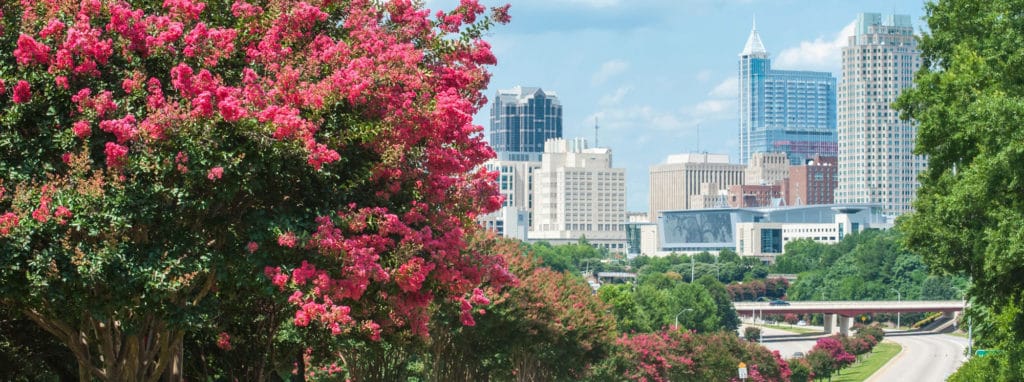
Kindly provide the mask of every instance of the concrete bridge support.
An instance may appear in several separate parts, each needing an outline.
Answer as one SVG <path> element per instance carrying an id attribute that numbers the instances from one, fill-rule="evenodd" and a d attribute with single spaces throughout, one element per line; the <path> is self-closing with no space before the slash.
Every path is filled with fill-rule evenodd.
<path id="1" fill-rule="evenodd" d="M 827 314 L 823 314 L 824 318 L 823 322 L 824 329 L 825 334 L 833 334 L 835 330 L 836 314 L 831 314 L 825 313 Z"/>
<path id="2" fill-rule="evenodd" d="M 839 315 L 838 320 L 839 333 L 846 336 L 850 335 L 850 329 L 854 321 L 854 317 L 850 317 Z"/>

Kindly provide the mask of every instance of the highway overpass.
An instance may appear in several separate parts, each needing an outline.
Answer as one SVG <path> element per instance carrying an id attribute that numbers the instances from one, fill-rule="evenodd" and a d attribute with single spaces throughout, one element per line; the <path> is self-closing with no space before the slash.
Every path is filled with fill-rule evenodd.
<path id="1" fill-rule="evenodd" d="M 943 312 L 948 314 L 962 311 L 965 306 L 965 302 L 961 300 L 943 301 L 923 301 L 905 300 L 903 301 L 810 301 L 790 302 L 786 305 L 773 305 L 768 302 L 734 302 L 733 305 L 739 315 L 754 316 L 762 316 L 766 314 L 825 314 L 825 320 L 824 324 L 826 333 L 836 331 L 836 322 L 838 318 L 838 333 L 847 334 L 855 316 L 860 314 L 877 313 Z"/>

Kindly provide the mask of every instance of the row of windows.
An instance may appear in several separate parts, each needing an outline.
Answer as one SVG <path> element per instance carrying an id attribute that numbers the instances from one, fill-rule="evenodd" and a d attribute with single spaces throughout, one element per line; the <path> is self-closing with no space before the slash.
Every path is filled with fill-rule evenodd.
<path id="1" fill-rule="evenodd" d="M 836 241 L 836 237 L 834 236 L 825 237 L 823 236 L 819 236 L 817 237 L 786 237 L 785 236 L 784 241 L 796 240 L 801 239 L 811 239 L 815 241 L 826 241 L 824 240 L 832 241 Z"/>

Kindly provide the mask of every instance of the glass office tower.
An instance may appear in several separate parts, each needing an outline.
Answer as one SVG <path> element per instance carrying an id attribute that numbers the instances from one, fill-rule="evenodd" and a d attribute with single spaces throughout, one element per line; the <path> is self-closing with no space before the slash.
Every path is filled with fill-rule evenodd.
<path id="1" fill-rule="evenodd" d="M 739 61 L 739 139 L 741 163 L 747 164 L 755 152 L 785 152 L 793 165 L 801 165 L 816 155 L 837 156 L 836 115 L 836 81 L 830 72 L 775 70 L 771 68 L 771 60 L 754 25 Z"/>
<path id="2" fill-rule="evenodd" d="M 556 93 L 545 91 L 537 87 L 525 87 L 517 86 L 507 90 L 498 90 L 491 108 L 490 131 L 490 144 L 501 160 L 525 161 L 539 161 L 544 149 L 545 140 L 562 137 L 562 108 Z"/>

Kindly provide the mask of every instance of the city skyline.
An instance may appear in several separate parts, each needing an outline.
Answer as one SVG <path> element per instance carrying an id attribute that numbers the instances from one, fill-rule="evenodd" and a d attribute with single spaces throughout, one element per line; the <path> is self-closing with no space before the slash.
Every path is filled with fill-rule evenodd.
<path id="1" fill-rule="evenodd" d="M 563 137 L 594 139 L 594 117 L 600 122 L 600 144 L 615 150 L 617 166 L 627 168 L 627 208 L 631 211 L 648 211 L 649 169 L 669 155 L 695 151 L 730 154 L 730 161 L 738 162 L 737 59 L 749 35 L 752 18 L 756 15 L 757 27 L 775 67 L 797 70 L 828 71 L 840 79 L 840 49 L 859 12 L 876 12 L 909 14 L 917 31 L 922 27 L 923 1 L 880 2 L 808 1 L 703 0 L 683 1 L 656 0 L 627 2 L 620 0 L 522 0 L 511 3 L 512 24 L 493 29 L 488 36 L 498 60 L 487 94 L 491 99 L 497 90 L 518 86 L 534 86 L 558 93 L 563 109 Z M 490 103 L 475 114 L 475 123 L 489 129 Z M 435 9 L 453 6 L 456 0 L 429 0 L 426 6 Z"/>

